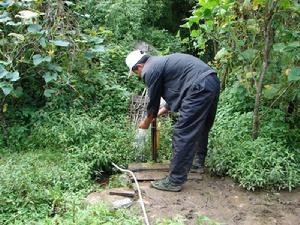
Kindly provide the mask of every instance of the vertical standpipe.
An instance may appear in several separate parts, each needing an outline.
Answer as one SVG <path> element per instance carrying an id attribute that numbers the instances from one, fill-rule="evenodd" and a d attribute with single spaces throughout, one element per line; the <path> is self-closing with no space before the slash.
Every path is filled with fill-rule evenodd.
<path id="1" fill-rule="evenodd" d="M 151 146 L 152 156 L 152 160 L 155 162 L 157 162 L 157 154 L 158 144 L 157 125 L 157 121 L 155 118 L 152 122 L 151 127 Z"/>

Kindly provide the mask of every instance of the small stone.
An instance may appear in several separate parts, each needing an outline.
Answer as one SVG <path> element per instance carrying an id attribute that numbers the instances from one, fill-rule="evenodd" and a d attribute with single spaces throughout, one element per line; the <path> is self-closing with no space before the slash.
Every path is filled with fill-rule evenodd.
<path id="1" fill-rule="evenodd" d="M 126 208 L 130 207 L 133 203 L 133 200 L 130 198 L 124 198 L 124 199 L 113 201 L 115 202 L 112 202 L 113 207 L 116 209 L 122 208 Z"/>
<path id="2" fill-rule="evenodd" d="M 88 204 L 92 204 L 105 203 L 114 208 L 117 207 L 125 207 L 128 203 L 129 205 L 129 199 L 131 204 L 134 200 L 130 198 L 122 196 L 116 195 L 112 195 L 109 193 L 114 192 L 129 191 L 129 189 L 123 188 L 114 188 L 116 189 L 111 189 L 105 190 L 101 192 L 95 192 L 91 193 L 85 198 L 85 202 Z"/>

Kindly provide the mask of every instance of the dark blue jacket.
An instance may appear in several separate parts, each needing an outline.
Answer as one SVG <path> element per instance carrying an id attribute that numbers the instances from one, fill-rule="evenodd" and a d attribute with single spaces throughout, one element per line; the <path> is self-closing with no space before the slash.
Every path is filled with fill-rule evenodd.
<path id="1" fill-rule="evenodd" d="M 177 112 L 180 108 L 182 100 L 185 96 L 189 88 L 193 83 L 198 81 L 210 74 L 216 72 L 202 61 L 194 56 L 178 53 L 167 55 L 168 56 L 151 56 L 145 64 L 142 73 L 142 77 L 148 89 L 149 101 L 147 108 L 147 113 L 156 116 L 158 112 L 160 104 L 160 98 L 162 97 L 166 102 L 169 108 L 173 112 Z"/>

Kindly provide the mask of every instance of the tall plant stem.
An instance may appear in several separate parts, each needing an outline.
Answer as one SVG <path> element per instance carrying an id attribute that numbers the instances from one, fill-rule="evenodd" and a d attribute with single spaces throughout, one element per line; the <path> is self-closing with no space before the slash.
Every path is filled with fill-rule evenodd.
<path id="1" fill-rule="evenodd" d="M 261 101 L 262 90 L 264 78 L 267 72 L 269 65 L 270 52 L 273 45 L 274 34 L 274 30 L 272 26 L 272 21 L 276 6 L 276 2 L 272 0 L 267 2 L 268 6 L 266 10 L 266 12 L 264 24 L 264 35 L 265 41 L 264 48 L 263 61 L 262 70 L 260 74 L 258 83 L 256 89 L 256 95 L 254 109 L 253 117 L 252 138 L 255 139 L 258 137 L 259 133 L 260 123 L 260 119 L 259 112 Z"/>

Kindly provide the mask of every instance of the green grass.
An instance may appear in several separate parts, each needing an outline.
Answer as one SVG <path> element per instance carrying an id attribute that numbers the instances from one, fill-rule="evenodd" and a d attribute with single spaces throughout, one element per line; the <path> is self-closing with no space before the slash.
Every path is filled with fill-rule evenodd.
<path id="1" fill-rule="evenodd" d="M 79 161 L 70 153 L 56 150 L 46 149 L 26 151 L 18 153 L 2 153 L 0 164 L 0 175 L 1 179 L 0 188 L 0 224 L 6 225 L 11 224 L 21 225 L 30 224 L 53 225 L 73 225 L 78 224 L 82 225 L 99 224 L 116 225 L 121 224 L 136 225 L 143 224 L 142 213 L 134 207 L 131 209 L 113 210 L 104 204 L 91 205 L 87 205 L 81 200 L 85 197 L 92 191 L 101 191 L 100 187 L 95 185 L 91 178 L 90 167 L 84 163 Z M 176 225 L 183 224 L 182 220 L 176 219 L 166 219 L 155 222 L 159 225 Z M 125 186 L 116 180 L 118 176 L 114 176 L 116 179 L 111 185 L 116 186 Z"/>

